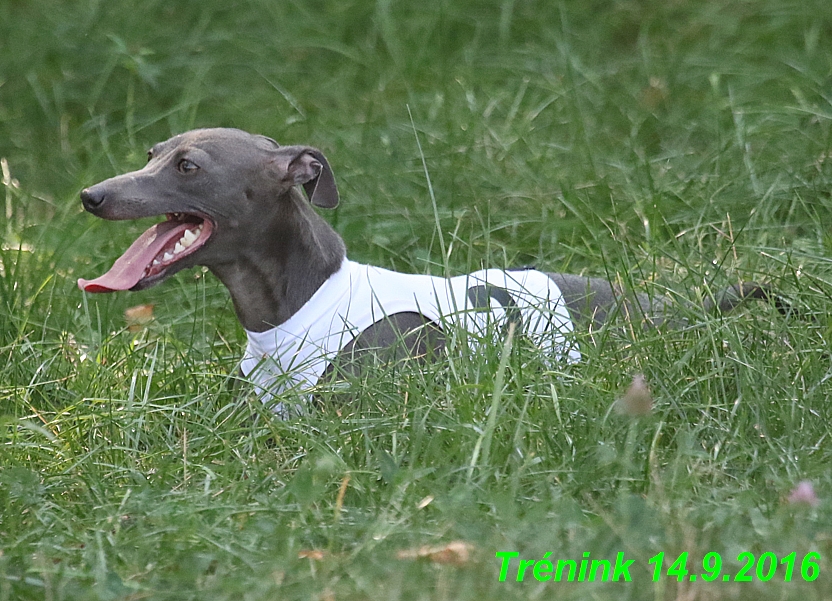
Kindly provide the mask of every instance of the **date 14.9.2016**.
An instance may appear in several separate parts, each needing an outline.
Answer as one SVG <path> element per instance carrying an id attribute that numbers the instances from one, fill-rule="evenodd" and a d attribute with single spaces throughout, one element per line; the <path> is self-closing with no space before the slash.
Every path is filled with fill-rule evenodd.
<path id="1" fill-rule="evenodd" d="M 740 567 L 738 571 L 730 573 L 723 570 L 723 562 L 719 553 L 711 552 L 704 555 L 701 562 L 702 570 L 688 570 L 688 552 L 683 552 L 665 569 L 665 552 L 660 552 L 651 558 L 647 563 L 653 565 L 653 581 L 660 581 L 663 576 L 676 577 L 678 581 L 732 581 L 736 582 L 769 581 L 776 577 L 786 582 L 792 581 L 793 577 L 808 581 L 815 581 L 821 573 L 818 561 L 822 558 L 818 552 L 809 552 L 799 559 L 795 551 L 779 559 L 774 552 L 766 552 L 757 556 L 750 552 L 742 552 L 736 557 Z"/>

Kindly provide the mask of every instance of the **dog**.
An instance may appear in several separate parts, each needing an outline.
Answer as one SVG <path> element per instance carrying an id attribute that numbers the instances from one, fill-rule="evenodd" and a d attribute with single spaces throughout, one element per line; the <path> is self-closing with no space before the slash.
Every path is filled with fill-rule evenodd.
<path id="1" fill-rule="evenodd" d="M 90 280 L 78 279 L 80 289 L 93 293 L 146 289 L 189 267 L 206 266 L 229 290 L 238 319 L 247 333 L 248 345 L 240 367 L 264 400 L 273 399 L 289 388 L 309 388 L 341 368 L 349 372 L 361 369 L 361 358 L 372 355 L 430 357 L 443 350 L 449 331 L 458 327 L 478 338 L 488 331 L 506 331 L 507 326 L 532 338 L 552 360 L 578 361 L 581 357 L 571 334 L 577 328 L 598 328 L 618 313 L 655 325 L 676 319 L 668 301 L 641 294 L 625 294 L 606 279 L 525 269 L 515 270 L 484 270 L 451 279 L 398 273 L 349 261 L 343 240 L 312 206 L 331 210 L 340 202 L 334 175 L 322 152 L 309 146 L 282 146 L 270 138 L 234 129 L 215 128 L 189 131 L 151 147 L 145 168 L 103 181 L 80 192 L 83 207 L 95 216 L 110 220 L 130 220 L 147 217 L 167 217 L 143 233 L 103 276 Z M 704 302 L 704 309 L 728 311 L 749 297 L 780 302 L 766 285 L 751 283 L 733 285 Z M 279 401 L 272 407 L 284 417 L 291 409 Z"/>

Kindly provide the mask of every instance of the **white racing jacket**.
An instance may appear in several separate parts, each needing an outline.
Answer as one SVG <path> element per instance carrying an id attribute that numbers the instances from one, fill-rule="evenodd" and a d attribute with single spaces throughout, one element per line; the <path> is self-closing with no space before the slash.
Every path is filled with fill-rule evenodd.
<path id="1" fill-rule="evenodd" d="M 248 344 L 241 365 L 242 372 L 254 383 L 258 394 L 264 402 L 272 401 L 275 395 L 292 388 L 303 390 L 314 386 L 339 351 L 368 327 L 390 315 L 402 312 L 417 312 L 444 329 L 456 327 L 466 330 L 476 338 L 493 334 L 512 321 L 553 360 L 579 361 L 580 353 L 568 336 L 573 326 L 559 288 L 546 274 L 532 269 L 509 271 L 490 269 L 448 279 L 425 275 L 404 274 L 345 260 L 342 265 L 290 319 L 278 326 L 264 332 L 247 332 Z M 290 410 L 282 401 L 274 406 L 275 413 L 289 417 Z"/>

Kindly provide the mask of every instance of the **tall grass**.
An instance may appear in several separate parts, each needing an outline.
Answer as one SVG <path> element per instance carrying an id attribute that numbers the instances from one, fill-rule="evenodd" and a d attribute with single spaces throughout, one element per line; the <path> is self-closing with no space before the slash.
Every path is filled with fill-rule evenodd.
<path id="1" fill-rule="evenodd" d="M 339 2 L 59 3 L 39 1 L 0 3 L 0 157 L 5 158 L 0 262 L 0 599 L 618 599 L 827 599 L 832 587 L 830 440 L 830 153 L 832 8 L 825 1 L 646 2 Z M 629 288 L 697 302 L 726 284 L 753 279 L 772 282 L 799 308 L 803 318 L 786 318 L 764 303 L 718 318 L 687 308 L 688 328 L 645 330 L 624 324 L 581 336 L 582 363 L 552 366 L 519 339 L 427 366 L 394 365 L 349 383 L 350 403 L 342 403 L 344 388 L 323 389 L 324 409 L 281 423 L 234 382 L 244 338 L 221 284 L 197 269 L 142 293 L 84 296 L 74 281 L 104 271 L 148 223 L 106 223 L 83 213 L 76 194 L 83 186 L 141 165 L 150 144 L 196 126 L 234 126 L 323 149 L 335 170 L 344 203 L 328 216 L 357 260 L 421 273 L 525 264 L 608 277 Z M 662 550 L 670 558 L 689 551 L 688 569 L 699 574 L 704 554 L 719 551 L 733 575 L 739 552 L 821 553 L 819 579 L 746 583 L 654 581 L 647 560 Z M 500 582 L 496 551 L 518 551 L 523 559 L 610 557 L 621 551 L 635 561 L 631 583 Z M 464 539 L 474 551 L 464 566 L 398 558 L 397 552 Z M 654 410 L 644 417 L 624 417 L 612 408 L 637 373 L 643 373 L 653 392 Z M 152 303 L 156 320 L 136 333 L 126 328 L 124 308 Z M 801 479 L 812 481 L 819 504 L 791 504 L 789 494 Z"/>

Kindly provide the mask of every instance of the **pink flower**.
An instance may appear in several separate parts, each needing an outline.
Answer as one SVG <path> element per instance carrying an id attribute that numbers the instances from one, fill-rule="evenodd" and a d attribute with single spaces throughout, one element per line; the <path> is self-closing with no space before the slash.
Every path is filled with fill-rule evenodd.
<path id="1" fill-rule="evenodd" d="M 632 382 L 622 397 L 617 400 L 616 404 L 616 408 L 619 413 L 632 417 L 639 417 L 647 415 L 651 413 L 653 404 L 653 399 L 645 378 L 642 374 L 636 374 L 633 378 Z"/>
<path id="2" fill-rule="evenodd" d="M 807 480 L 804 480 L 799 482 L 795 488 L 791 492 L 787 499 L 790 504 L 805 504 L 815 508 L 821 502 L 816 495 L 811 481 Z"/>

